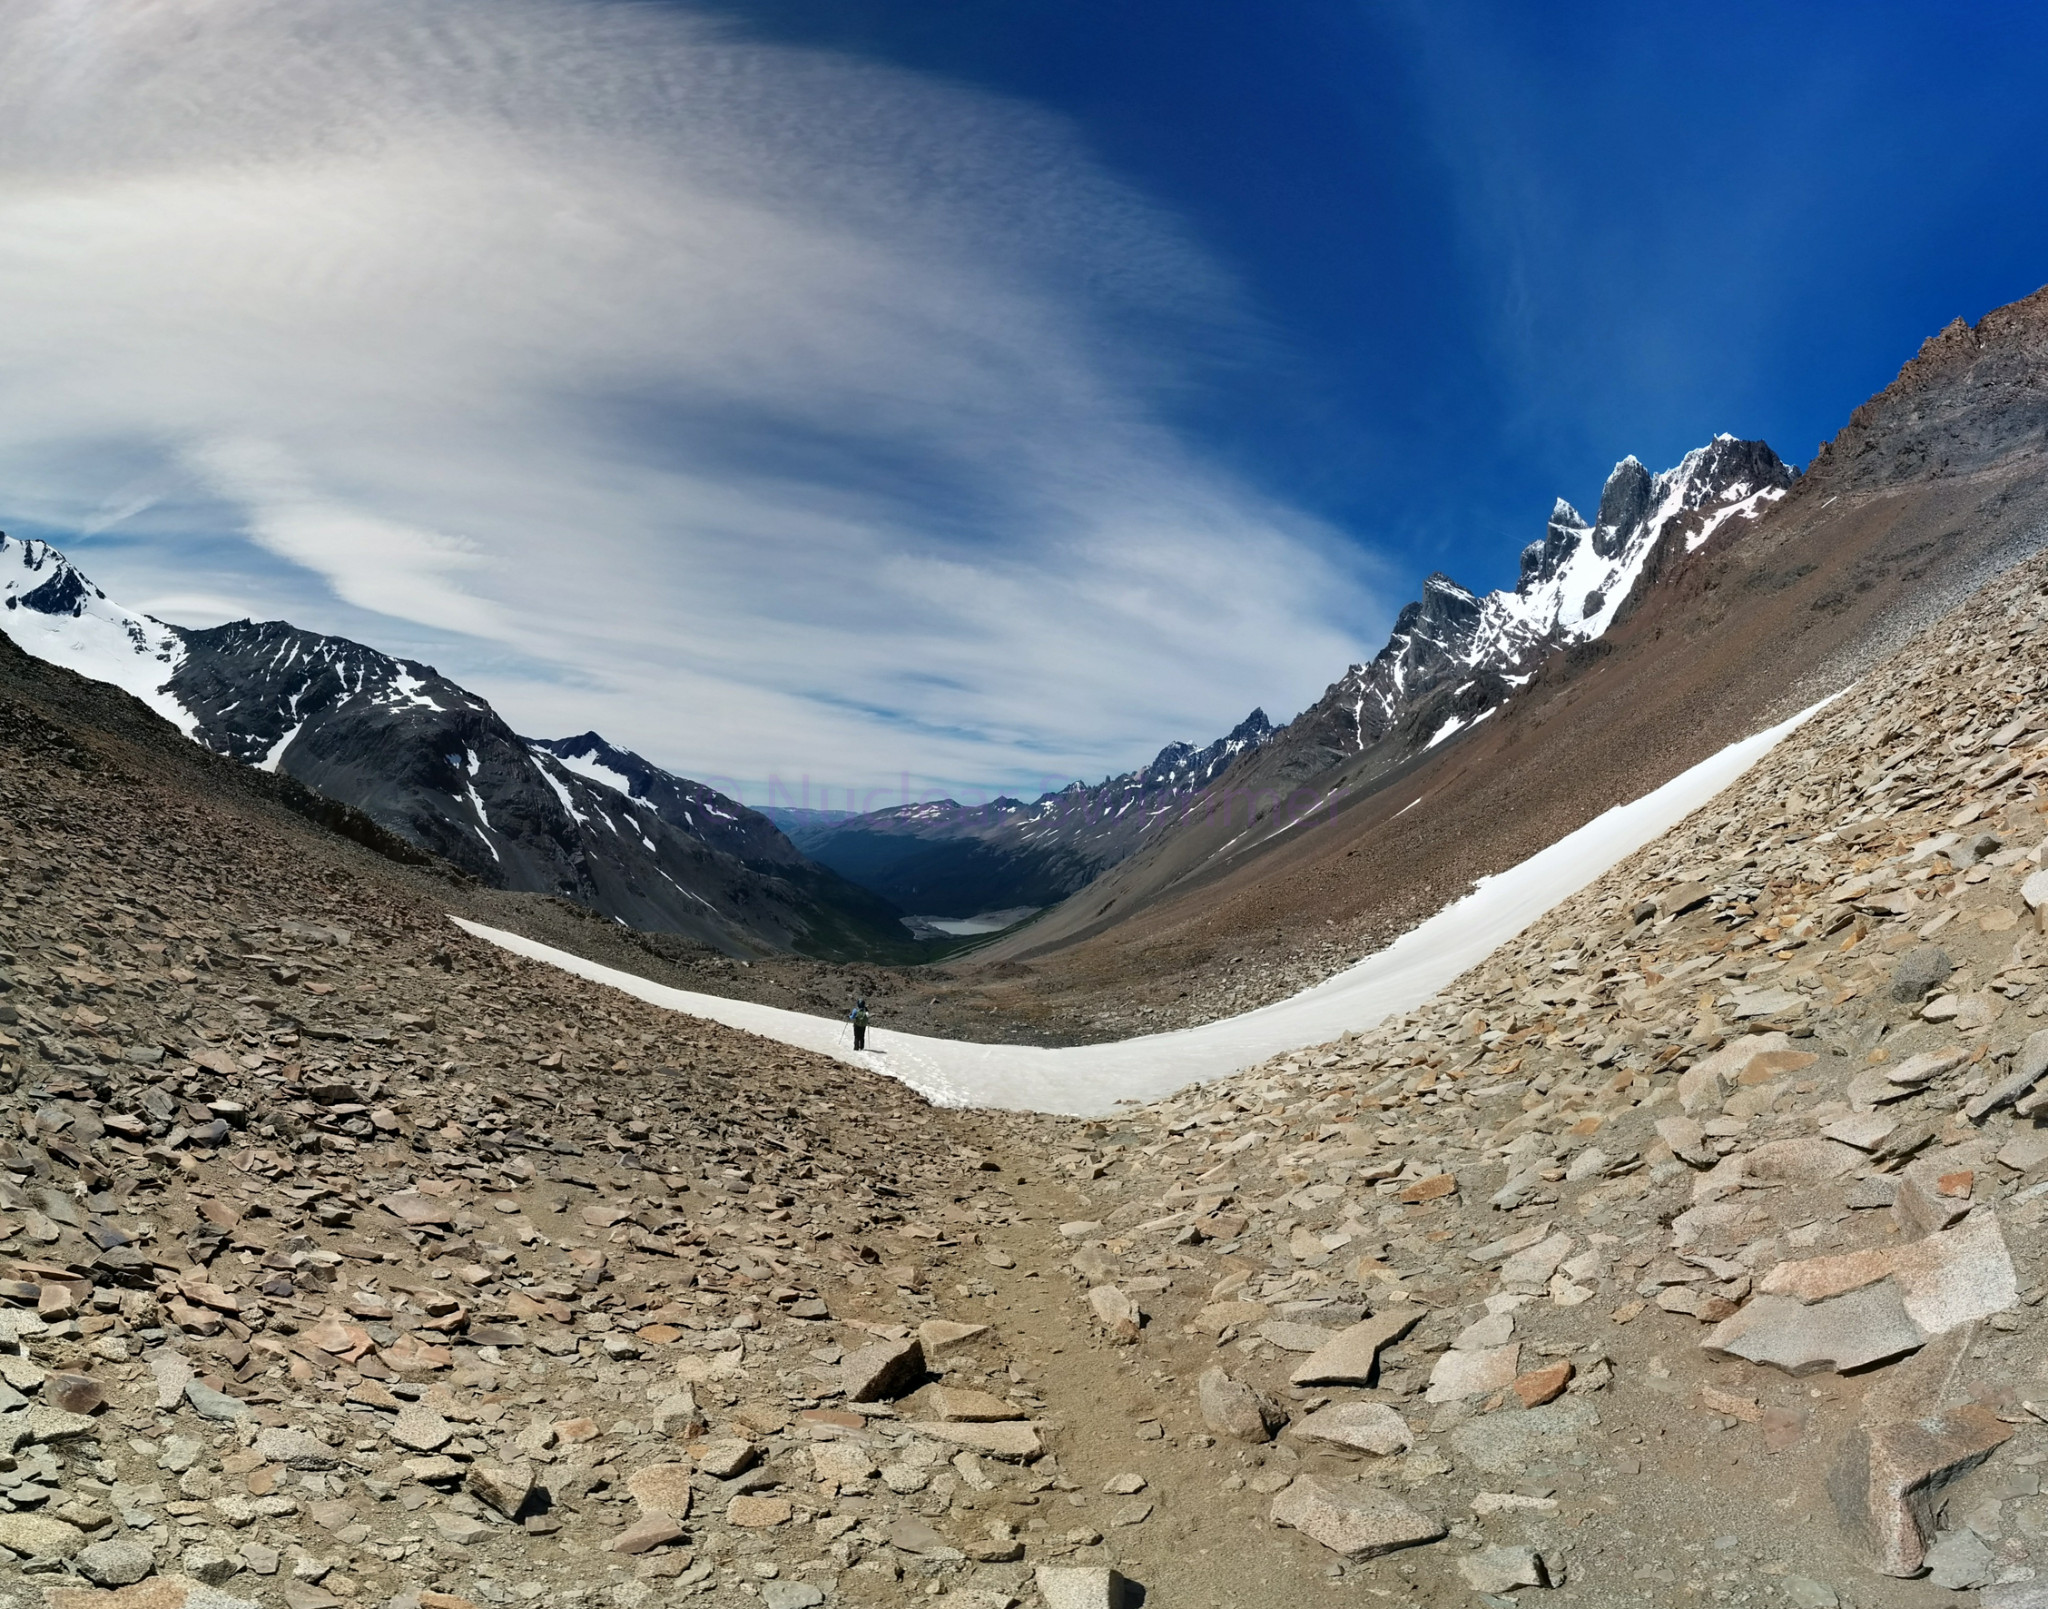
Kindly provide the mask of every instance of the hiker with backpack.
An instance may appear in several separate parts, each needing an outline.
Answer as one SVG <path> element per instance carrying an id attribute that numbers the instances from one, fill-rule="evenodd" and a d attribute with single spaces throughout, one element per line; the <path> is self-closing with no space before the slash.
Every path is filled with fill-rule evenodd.
<path id="1" fill-rule="evenodd" d="M 863 997 L 857 1000 L 849 1015 L 853 1031 L 853 1048 L 857 1051 L 864 1051 L 869 1014 Z"/>

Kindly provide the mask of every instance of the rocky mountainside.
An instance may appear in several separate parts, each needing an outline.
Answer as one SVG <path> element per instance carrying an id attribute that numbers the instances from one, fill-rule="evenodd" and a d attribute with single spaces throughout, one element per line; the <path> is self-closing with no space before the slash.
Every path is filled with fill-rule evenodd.
<path id="1" fill-rule="evenodd" d="M 1614 805 L 1642 795 L 1710 753 L 1842 685 L 1984 580 L 2048 539 L 2048 433 L 2038 399 L 2048 387 L 2048 292 L 1932 341 L 1780 497 L 1757 502 L 1755 519 L 1730 517 L 1703 543 L 1696 538 L 1720 503 L 1675 519 L 1645 557 L 1632 592 L 1601 635 L 1551 652 L 1507 702 L 1449 742 L 1425 746 L 1456 712 L 1424 701 L 1381 743 L 1358 750 L 1350 704 L 1328 699 L 1223 783 L 1250 804 L 1250 822 L 1186 826 L 1110 871 L 1093 888 L 979 954 L 989 965 L 1028 965 L 1016 993 L 1068 1003 L 1096 980 L 1119 980 L 1096 1017 L 1112 1033 L 1237 1010 L 1307 985 L 1437 910 L 1476 878 L 1504 869 Z M 1434 698 L 1479 697 L 1462 671 L 1447 665 Z"/>
<path id="2" fill-rule="evenodd" d="M 979 807 L 945 800 L 897 806 L 806 829 L 803 844 L 813 857 L 905 909 L 930 916 L 956 917 L 1051 904 L 1073 893 L 1183 817 L 1206 809 L 1205 791 L 1235 762 L 1271 740 L 1276 730 L 1257 708 L 1230 733 L 1200 749 L 1181 741 L 1167 745 L 1146 767 L 1090 785 L 1078 782 L 1030 802 L 1001 797 Z"/>
<path id="3" fill-rule="evenodd" d="M 119 608 L 52 547 L 0 537 L 0 628 L 31 653 L 133 692 L 202 745 L 253 766 L 286 773 L 495 887 L 561 895 L 639 929 L 675 933 L 742 956 L 790 949 L 833 956 L 896 956 L 908 948 L 894 909 L 800 854 L 768 820 L 700 784 L 677 778 L 593 735 L 549 743 L 520 738 L 486 701 L 425 666 L 281 622 L 241 621 L 201 630 L 170 626 Z"/>
<path id="4" fill-rule="evenodd" d="M 634 1609 L 680 1600 L 804 1609 L 954 1599 L 962 1609 L 1128 1609 L 1133 1600 L 1224 1606 L 1324 1601 L 1791 1604 L 1799 1609 L 2035 1608 L 2048 1578 L 2038 1299 L 2048 1287 L 2048 872 L 2048 565 L 2032 564 L 1896 655 L 1715 801 L 1413 1012 L 1104 1123 L 927 1109 L 897 1085 L 494 954 L 444 921 L 441 883 L 277 806 L 288 780 L 229 766 L 98 688 L 55 690 L 0 656 L 0 1047 L 0 1436 L 0 1542 L 21 1609 L 467 1609 L 519 1603 Z"/>
<path id="5" fill-rule="evenodd" d="M 1703 811 L 1554 911 L 1422 1009 L 1120 1118 L 1068 1165 L 1091 1204 L 1062 1229 L 1073 1326 L 1101 1324 L 1127 1300 L 1147 1367 L 1193 1386 L 1161 1419 L 1168 1438 L 1206 1432 L 1231 1451 L 1238 1524 L 1276 1548 L 1332 1559 L 1332 1574 L 1424 1601 L 1736 1602 L 1877 1606 L 1962 1602 L 2017 1609 L 2048 1603 L 2048 1410 L 2036 1399 L 2048 1228 L 2048 562 L 2035 560 L 1898 653 Z"/>
<path id="6" fill-rule="evenodd" d="M 1426 579 L 1422 598 L 1402 609 L 1387 643 L 1371 662 L 1352 666 L 1262 754 L 1258 780 L 1298 785 L 1370 751 L 1379 763 L 1353 778 L 1355 787 L 1490 717 L 1558 650 L 1602 638 L 1669 563 L 1746 524 L 1785 496 L 1798 477 L 1767 444 L 1722 435 L 1655 476 L 1631 455 L 1615 465 L 1590 521 L 1560 497 L 1541 539 L 1522 550 L 1517 588 L 1477 596 L 1441 573 Z"/>

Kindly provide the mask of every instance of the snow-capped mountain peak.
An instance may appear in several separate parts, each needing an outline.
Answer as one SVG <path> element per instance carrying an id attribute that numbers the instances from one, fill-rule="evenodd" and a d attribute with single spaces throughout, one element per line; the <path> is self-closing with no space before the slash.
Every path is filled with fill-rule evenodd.
<path id="1" fill-rule="evenodd" d="M 1722 434 L 1657 475 L 1630 454 L 1614 466 L 1590 521 L 1562 496 L 1555 501 L 1542 539 L 1523 549 L 1516 589 L 1477 596 L 1445 575 L 1433 574 L 1424 581 L 1422 598 L 1402 609 L 1386 645 L 1370 664 L 1354 665 L 1311 713 L 1341 747 L 1355 752 L 1378 742 L 1418 700 L 1454 680 L 1488 679 L 1496 701 L 1526 680 L 1543 657 L 1559 647 L 1600 637 L 1612 627 L 1661 542 L 1682 532 L 1686 552 L 1696 551 L 1732 520 L 1753 518 L 1788 491 L 1795 473 L 1765 444 Z M 1438 727 L 1436 742 L 1484 717 L 1466 711 L 1456 723 Z"/>
<path id="2" fill-rule="evenodd" d="M 191 736 L 196 718 L 166 686 L 185 662 L 186 648 L 178 632 L 165 623 L 112 602 L 57 549 L 40 540 L 11 538 L 0 532 L 0 625 L 28 654 L 122 688 Z"/>

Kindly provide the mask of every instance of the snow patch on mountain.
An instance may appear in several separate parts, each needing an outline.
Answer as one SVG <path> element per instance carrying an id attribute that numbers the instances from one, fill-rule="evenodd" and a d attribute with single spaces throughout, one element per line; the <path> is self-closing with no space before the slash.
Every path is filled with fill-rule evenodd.
<path id="1" fill-rule="evenodd" d="M 579 809 L 568 787 L 563 780 L 554 774 L 554 766 L 558 763 L 556 757 L 546 751 L 535 748 L 530 750 L 530 760 L 540 777 L 553 792 L 567 814 L 579 825 L 588 825 L 590 818 Z"/>
<path id="2" fill-rule="evenodd" d="M 562 753 L 557 751 L 552 757 L 564 768 L 630 798 L 634 796 L 632 779 L 623 773 L 604 764 L 596 754 Z"/>

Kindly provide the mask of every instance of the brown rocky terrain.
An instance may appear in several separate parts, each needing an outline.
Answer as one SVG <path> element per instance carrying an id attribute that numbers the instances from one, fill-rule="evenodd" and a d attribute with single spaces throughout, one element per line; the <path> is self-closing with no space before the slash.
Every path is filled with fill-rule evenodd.
<path id="1" fill-rule="evenodd" d="M 1246 808 L 1182 826 L 1075 897 L 978 955 L 1027 970 L 985 984 L 1002 1012 L 1111 1036 L 1227 1015 L 1284 995 L 1358 958 L 1451 900 L 1477 877 L 1504 869 L 1615 804 L 1642 794 L 1715 751 L 1841 686 L 2003 567 L 2039 547 L 2048 528 L 2048 290 L 1930 339 L 1889 388 L 1860 407 L 1784 500 L 1693 554 L 1659 553 L 1629 609 L 1607 637 L 1552 658 L 1532 684 L 1485 724 L 1386 777 L 1370 755 L 1311 777 L 1262 775 L 1292 752 L 1279 742 L 1226 773 L 1216 786 Z M 1309 818 L 1273 836 L 1279 811 Z M 1246 816 L 1263 807 L 1269 817 L 1263 838 Z"/>
<path id="2" fill-rule="evenodd" d="M 0 1597 L 60 1609 L 651 1604 L 1109 1606 L 1126 1576 L 1155 1604 L 1431 1603 L 1916 1605 L 2048 1602 L 2048 1403 L 2034 1306 L 2048 1290 L 2048 936 L 2048 561 L 2029 561 L 1889 657 L 1741 783 L 1408 1016 L 1102 1123 L 938 1111 L 856 1070 L 651 1008 L 468 941 L 444 917 L 479 895 L 267 777 L 206 755 L 116 692 L 0 656 L 0 1085 Z"/>

